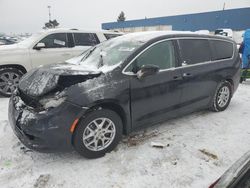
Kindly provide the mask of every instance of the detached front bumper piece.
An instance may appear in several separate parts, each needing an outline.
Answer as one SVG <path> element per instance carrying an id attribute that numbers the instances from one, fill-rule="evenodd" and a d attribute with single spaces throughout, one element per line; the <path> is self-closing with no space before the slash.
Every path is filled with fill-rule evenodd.
<path id="1" fill-rule="evenodd" d="M 71 142 L 72 138 L 72 134 L 70 131 L 70 127 L 76 118 L 79 118 L 83 112 L 83 109 L 79 106 L 66 102 L 66 101 L 59 105 L 58 107 L 46 110 L 47 111 L 37 112 L 24 104 L 19 96 L 11 96 L 9 103 L 9 121 L 12 128 L 14 132 L 21 142 L 26 146 L 31 149 L 43 152 L 47 152 L 66 151 L 72 150 L 72 144 Z"/>

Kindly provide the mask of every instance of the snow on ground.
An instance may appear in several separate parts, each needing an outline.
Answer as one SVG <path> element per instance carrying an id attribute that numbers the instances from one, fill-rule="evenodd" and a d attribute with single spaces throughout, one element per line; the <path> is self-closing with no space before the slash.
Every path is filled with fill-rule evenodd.
<path id="1" fill-rule="evenodd" d="M 0 185 L 4 188 L 17 188 L 21 187 L 28 188 L 54 188 L 61 187 L 65 188 L 94 187 L 115 187 L 119 188 L 128 187 L 179 187 L 184 188 L 188 187 L 197 188 L 207 187 L 213 182 L 242 155 L 250 149 L 250 82 L 240 85 L 240 86 L 229 107 L 226 111 L 219 113 L 215 113 L 207 111 L 199 112 L 163 123 L 159 125 L 149 128 L 145 131 L 137 132 L 129 137 L 125 137 L 116 150 L 102 158 L 93 160 L 88 160 L 80 156 L 76 153 L 45 154 L 31 151 L 23 147 L 23 146 L 14 135 L 8 123 L 7 116 L 7 111 L 8 99 L 4 98 L 0 98 Z M 151 142 L 158 142 L 165 145 L 164 149 L 151 147 Z"/>

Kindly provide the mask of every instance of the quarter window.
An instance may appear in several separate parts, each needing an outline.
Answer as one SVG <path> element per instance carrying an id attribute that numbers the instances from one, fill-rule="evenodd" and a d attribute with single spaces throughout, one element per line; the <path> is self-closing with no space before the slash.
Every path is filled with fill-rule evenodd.
<path id="1" fill-rule="evenodd" d="M 68 47 L 68 45 L 66 33 L 54 33 L 56 34 L 51 34 L 47 36 L 38 43 L 43 43 L 45 44 L 45 48 L 59 48 Z"/>
<path id="2" fill-rule="evenodd" d="M 212 56 L 212 60 L 220 60 L 230 58 L 233 56 L 233 43 L 224 41 L 216 40 L 211 40 L 212 48 L 213 55 Z"/>
<path id="3" fill-rule="evenodd" d="M 148 49 L 142 54 L 132 63 L 130 67 L 126 70 L 131 72 L 131 71 L 135 73 L 140 70 L 140 68 L 144 65 L 155 65 L 159 67 L 161 69 L 167 69 L 173 67 L 175 67 L 175 56 L 174 49 L 172 41 L 164 41 L 153 46 Z"/>
<path id="4" fill-rule="evenodd" d="M 99 41 L 96 35 L 97 34 L 91 33 L 74 33 L 74 36 L 75 46 L 93 46 L 100 43 L 99 42 Z"/>
<path id="5" fill-rule="evenodd" d="M 204 39 L 182 39 L 178 41 L 181 55 L 182 57 L 183 63 L 190 65 L 204 62 L 211 61 L 211 55 L 210 48 L 208 40 Z"/>

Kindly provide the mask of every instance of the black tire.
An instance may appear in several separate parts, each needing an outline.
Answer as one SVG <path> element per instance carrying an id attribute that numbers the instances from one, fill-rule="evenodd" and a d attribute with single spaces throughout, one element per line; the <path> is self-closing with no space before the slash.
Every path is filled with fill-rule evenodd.
<path id="1" fill-rule="evenodd" d="M 73 145 L 76 151 L 81 155 L 87 158 L 91 159 L 98 158 L 103 156 L 107 153 L 112 151 L 117 145 L 121 139 L 122 137 L 122 123 L 121 119 L 119 115 L 113 111 L 106 109 L 99 109 L 101 110 L 96 110 L 89 113 L 81 120 L 77 126 L 76 130 L 74 131 L 73 140 Z M 90 123 L 99 118 L 107 118 L 112 121 L 114 126 L 115 126 L 115 134 L 113 139 L 107 147 L 102 150 L 98 151 L 93 151 L 86 147 L 84 143 L 83 142 L 83 136 L 85 129 Z"/>
<path id="2" fill-rule="evenodd" d="M 211 108 L 212 111 L 217 112 L 223 111 L 227 108 L 230 103 L 232 96 L 232 86 L 229 82 L 225 81 L 223 82 L 221 82 L 218 86 L 216 90 L 212 101 Z M 219 102 L 218 103 L 220 93 L 224 88 L 228 88 L 229 93 L 228 96 L 229 97 L 226 101 L 224 105 L 220 105 Z"/>
<path id="3" fill-rule="evenodd" d="M 4 69 L 0 69 L 0 95 L 4 96 L 5 97 L 10 97 L 12 93 L 16 87 L 16 86 L 19 82 L 19 81 L 23 74 L 19 69 L 13 68 L 2 68 Z M 8 75 L 11 75 L 9 74 L 14 75 L 14 76 L 12 80 L 8 80 Z M 15 86 L 6 84 L 9 81 L 16 85 Z M 7 91 L 6 89 L 7 87 Z M 7 85 L 4 85 L 5 84 Z"/>

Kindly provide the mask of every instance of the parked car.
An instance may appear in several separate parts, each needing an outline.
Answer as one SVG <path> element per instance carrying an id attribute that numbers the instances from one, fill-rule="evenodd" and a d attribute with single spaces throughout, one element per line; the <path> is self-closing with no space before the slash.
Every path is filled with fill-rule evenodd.
<path id="1" fill-rule="evenodd" d="M 244 31 L 233 31 L 232 29 L 226 28 L 219 28 L 221 29 L 216 29 L 215 31 L 215 35 L 218 35 L 231 38 L 232 39 L 238 44 L 236 45 L 240 45 L 242 42 L 243 41 L 243 37 Z"/>
<path id="2" fill-rule="evenodd" d="M 234 93 L 239 85 L 240 75 L 240 59 L 235 42 L 227 38 L 183 32 L 162 32 L 147 32 L 128 34 L 102 43 L 86 51 L 83 55 L 61 64 L 40 67 L 29 72 L 23 77 L 19 84 L 18 89 L 10 99 L 9 108 L 9 121 L 15 133 L 26 146 L 35 150 L 50 151 L 74 149 L 87 158 L 97 158 L 114 149 L 121 139 L 122 134 L 127 134 L 134 130 L 201 109 L 209 108 L 215 111 L 222 111 L 227 108 Z"/>
<path id="3" fill-rule="evenodd" d="M 15 89 L 18 83 L 21 76 L 31 69 L 43 65 L 53 63 L 58 63 L 66 60 L 75 56 L 79 55 L 91 47 L 113 37 L 119 36 L 122 34 L 117 32 L 107 31 L 91 31 L 64 29 L 51 29 L 49 30 L 44 30 L 40 32 L 33 35 L 27 39 L 17 44 L 5 46 L 0 47 L 0 94 L 4 96 L 10 96 Z"/>
<path id="4" fill-rule="evenodd" d="M 14 44 L 15 42 L 15 41 L 8 39 L 0 37 L 0 46 Z"/>
<path id="5" fill-rule="evenodd" d="M 250 152 L 247 152 L 226 171 L 216 182 L 212 184 L 209 188 L 250 188 Z"/>

